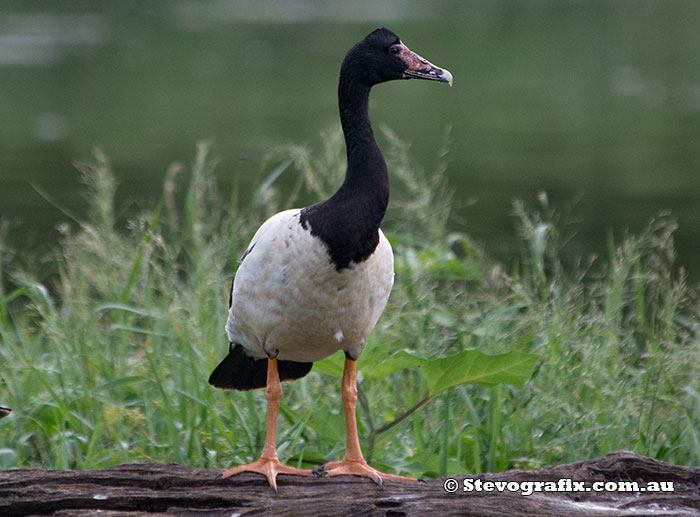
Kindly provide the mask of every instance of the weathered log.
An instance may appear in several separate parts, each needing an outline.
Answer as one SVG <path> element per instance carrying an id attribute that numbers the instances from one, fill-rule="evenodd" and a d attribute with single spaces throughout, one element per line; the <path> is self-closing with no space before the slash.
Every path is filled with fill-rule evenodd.
<path id="1" fill-rule="evenodd" d="M 547 467 L 532 471 L 513 470 L 495 474 L 453 477 L 457 490 L 453 493 L 447 492 L 448 478 L 427 480 L 416 483 L 386 481 L 381 487 L 366 479 L 347 476 L 332 478 L 304 478 L 281 475 L 278 479 L 279 493 L 274 493 L 263 477 L 255 474 L 244 474 L 227 479 L 216 479 L 216 472 L 181 466 L 150 463 L 126 464 L 111 468 L 87 471 L 64 471 L 25 469 L 0 472 L 0 516 L 38 515 L 104 515 L 108 516 L 169 515 L 224 516 L 241 515 L 442 515 L 509 516 L 531 515 L 546 516 L 625 516 L 700 516 L 700 468 L 680 467 L 644 457 L 632 452 L 620 451 L 599 459 Z M 640 491 L 579 491 L 557 492 L 545 491 L 561 483 L 561 478 L 584 483 L 590 488 L 594 482 L 637 482 Z M 520 485 L 521 491 L 509 491 L 515 484 L 501 485 L 496 482 L 542 482 L 540 490 L 524 496 L 528 485 Z M 659 482 L 673 482 L 673 491 L 659 492 L 642 491 Z M 479 482 L 494 482 L 493 491 L 475 491 Z"/>

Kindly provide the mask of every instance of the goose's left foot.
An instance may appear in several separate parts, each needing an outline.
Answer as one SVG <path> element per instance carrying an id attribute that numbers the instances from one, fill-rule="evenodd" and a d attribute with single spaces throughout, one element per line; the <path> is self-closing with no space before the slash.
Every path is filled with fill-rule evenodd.
<path id="1" fill-rule="evenodd" d="M 371 479 L 380 486 L 384 479 L 403 481 L 416 482 L 416 479 L 381 472 L 371 466 L 363 459 L 353 460 L 355 459 L 343 459 L 345 460 L 327 463 L 313 473 L 322 476 L 354 475 L 356 476 L 367 477 Z"/>

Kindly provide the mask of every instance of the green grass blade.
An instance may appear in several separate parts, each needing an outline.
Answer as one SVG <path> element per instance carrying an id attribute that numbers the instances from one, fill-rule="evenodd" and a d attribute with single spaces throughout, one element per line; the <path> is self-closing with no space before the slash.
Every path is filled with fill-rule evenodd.
<path id="1" fill-rule="evenodd" d="M 137 254 L 131 269 L 126 283 L 120 297 L 120 302 L 125 303 L 128 301 L 131 290 L 140 272 L 142 264 L 147 247 L 152 240 L 154 230 L 158 223 L 160 218 L 160 214 L 163 206 L 163 202 L 162 200 L 158 202 L 148 227 L 142 238 Z"/>

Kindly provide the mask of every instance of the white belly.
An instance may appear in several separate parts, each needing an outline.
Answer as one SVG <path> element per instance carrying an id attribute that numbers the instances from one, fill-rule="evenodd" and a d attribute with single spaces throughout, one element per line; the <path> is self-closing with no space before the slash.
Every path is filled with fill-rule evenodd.
<path id="1" fill-rule="evenodd" d="M 343 349 L 356 359 L 361 353 L 366 339 L 385 307 L 393 282 L 393 256 L 390 244 L 380 230 L 379 245 L 367 260 L 338 271 L 332 263 L 323 243 L 299 224 L 299 209 L 278 213 L 262 225 L 256 234 L 236 274 L 226 330 L 231 342 L 242 345 L 252 357 L 261 358 L 278 354 L 278 359 L 305 362 L 317 361 Z"/>

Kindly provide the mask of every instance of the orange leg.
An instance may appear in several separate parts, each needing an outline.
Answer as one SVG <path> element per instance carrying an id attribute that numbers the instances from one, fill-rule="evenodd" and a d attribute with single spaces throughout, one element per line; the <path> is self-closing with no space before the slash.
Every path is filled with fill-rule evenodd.
<path id="1" fill-rule="evenodd" d="M 345 456 L 343 460 L 329 463 L 322 467 L 320 474 L 329 476 L 346 475 L 353 475 L 372 478 L 371 479 L 381 486 L 383 478 L 396 480 L 416 482 L 416 479 L 383 473 L 369 466 L 362 455 L 357 431 L 356 414 L 357 387 L 356 382 L 356 361 L 346 358 L 341 389 L 346 425 L 346 436 L 347 442 Z"/>
<path id="2" fill-rule="evenodd" d="M 244 472 L 256 472 L 266 476 L 272 488 L 277 492 L 276 479 L 277 474 L 286 474 L 306 476 L 311 476 L 313 472 L 283 465 L 279 461 L 276 451 L 276 427 L 279 408 L 282 392 L 277 365 L 277 358 L 268 359 L 266 398 L 268 403 L 267 426 L 265 444 L 260 459 L 252 463 L 231 468 L 222 473 L 219 477 L 226 478 Z"/>

